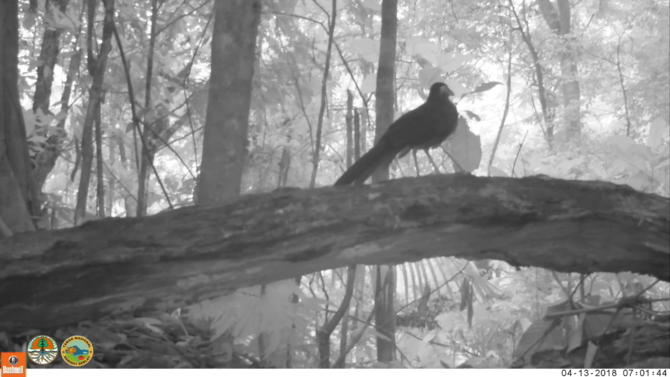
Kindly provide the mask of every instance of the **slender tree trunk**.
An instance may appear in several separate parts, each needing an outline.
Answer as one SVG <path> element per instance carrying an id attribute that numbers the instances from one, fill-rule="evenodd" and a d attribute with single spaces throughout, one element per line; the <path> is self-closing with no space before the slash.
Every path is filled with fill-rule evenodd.
<path id="1" fill-rule="evenodd" d="M 397 25 L 397 0 L 382 0 L 382 20 L 379 65 L 378 64 L 376 99 L 376 127 L 375 142 L 377 142 L 386 131 L 393 121 L 394 113 L 396 43 Z M 394 266 L 377 266 L 377 283 L 375 287 L 375 318 L 377 331 L 385 337 L 377 336 L 377 356 L 379 361 L 388 362 L 394 360 L 395 352 L 395 311 L 393 305 L 396 283 Z M 373 183 L 388 179 L 389 175 L 388 168 L 383 171 L 377 171 L 373 176 Z M 381 284 L 380 281 L 388 281 L 389 284 Z"/>
<path id="2" fill-rule="evenodd" d="M 350 90 L 347 90 L 347 97 L 346 114 L 345 118 L 346 122 L 346 166 L 349 167 L 352 165 L 353 161 L 353 100 L 353 96 Z"/>
<path id="3" fill-rule="evenodd" d="M 33 112 L 40 108 L 43 114 L 48 114 L 49 112 L 51 90 L 53 79 L 53 72 L 58 54 L 59 50 L 59 41 L 61 33 L 61 29 L 46 27 L 43 36 L 39 60 L 41 64 L 37 68 L 37 79 L 35 85 L 35 92 L 33 100 Z M 68 4 L 69 0 L 54 0 L 55 3 L 60 11 L 64 13 Z M 50 9 L 51 2 L 48 0 L 45 3 L 46 11 L 45 18 L 53 18 Z"/>
<path id="4" fill-rule="evenodd" d="M 102 139 L 101 108 L 100 103 L 96 113 L 95 126 L 96 165 L 96 189 L 97 209 L 96 213 L 99 218 L 105 218 L 105 201 L 104 178 L 104 164 L 102 147 L 103 143 Z"/>
<path id="5" fill-rule="evenodd" d="M 291 158 L 290 152 L 288 147 L 284 147 L 279 165 L 279 172 L 278 177 L 277 188 L 284 187 L 287 185 L 288 173 L 289 173 Z"/>
<path id="6" fill-rule="evenodd" d="M 317 332 L 318 345 L 320 358 L 319 365 L 320 368 L 330 368 L 330 336 L 342 319 L 346 316 L 348 317 L 348 314 L 350 302 L 353 295 L 356 272 L 356 265 L 350 265 L 347 269 L 347 275 L 345 295 L 344 296 L 337 311 L 333 315 Z M 346 338 L 347 334 L 342 332 L 341 336 Z"/>
<path id="7" fill-rule="evenodd" d="M 361 151 L 363 147 L 361 146 L 362 142 L 361 129 L 361 117 L 359 111 L 356 109 L 354 112 L 354 160 L 358 160 L 361 155 Z"/>
<path id="8" fill-rule="evenodd" d="M 329 22 L 328 35 L 328 40 L 325 65 L 323 75 L 321 89 L 321 101 L 317 124 L 316 139 L 313 157 L 313 167 L 310 182 L 310 188 L 314 188 L 315 186 L 320 157 L 322 131 L 323 127 L 323 119 L 327 104 L 327 85 L 329 73 L 335 24 L 336 24 L 337 10 L 337 0 L 331 0 L 332 4 L 331 15 Z"/>
<path id="9" fill-rule="evenodd" d="M 371 97 L 366 98 L 361 94 L 361 100 L 364 106 L 361 110 L 360 121 L 361 121 L 359 131 L 360 131 L 359 146 L 361 155 L 365 153 L 367 148 L 367 130 L 371 128 L 371 117 L 368 104 Z M 374 31 L 374 24 L 372 15 L 365 6 L 362 5 L 357 7 L 360 30 L 361 37 L 376 38 Z M 374 65 L 364 60 L 361 60 L 360 65 L 362 76 L 365 77 L 374 72 Z M 359 156 L 354 159 L 358 159 L 360 155 Z"/>
<path id="10" fill-rule="evenodd" d="M 155 144 L 151 140 L 155 139 L 152 131 L 154 124 L 158 117 L 151 99 L 151 89 L 153 65 L 153 59 L 156 34 L 156 25 L 158 13 L 157 0 L 151 0 L 152 10 L 150 21 L 150 31 L 148 51 L 148 57 L 145 88 L 145 102 L 144 106 L 147 111 L 144 120 L 144 126 L 142 132 L 145 141 L 141 145 L 141 155 L 140 168 L 138 174 L 138 204 L 136 210 L 136 216 L 141 217 L 146 215 L 148 198 L 148 188 L 147 188 L 149 173 L 149 169 L 153 163 L 156 151 Z"/>
<path id="11" fill-rule="evenodd" d="M 380 52 L 377 76 L 376 91 L 376 121 L 375 144 L 381 138 L 393 121 L 394 114 L 395 82 L 396 35 L 397 33 L 397 0 L 383 0 L 382 5 L 382 20 L 381 31 Z M 373 182 L 387 180 L 389 176 L 388 170 L 377 170 L 373 176 Z"/>
<path id="12" fill-rule="evenodd" d="M 132 170 L 132 164 L 128 158 L 126 148 L 123 137 L 118 135 L 113 139 L 118 143 L 119 151 L 119 158 L 122 166 L 127 170 Z M 123 198 L 124 200 L 124 208 L 126 217 L 132 217 L 136 212 L 136 206 L 137 200 L 127 193 L 125 193 Z"/>
<path id="13" fill-rule="evenodd" d="M 105 10 L 103 29 L 102 42 L 98 56 L 94 56 L 92 44 L 95 39 L 93 25 L 89 25 L 88 29 L 89 34 L 87 37 L 89 42 L 88 49 L 88 63 L 89 73 L 93 76 L 93 80 L 89 93 L 89 98 L 86 117 L 84 122 L 82 136 L 82 145 L 81 150 L 82 158 L 80 182 L 77 194 L 77 202 L 75 212 L 75 225 L 79 225 L 85 220 L 86 214 L 88 194 L 92 168 L 93 156 L 93 147 L 92 138 L 94 121 L 97 113 L 100 109 L 100 102 L 102 98 L 102 88 L 107 59 L 111 48 L 111 40 L 113 33 L 114 23 L 114 0 L 107 0 L 104 2 Z M 89 23 L 93 22 L 95 9 L 95 0 L 89 0 Z"/>
<path id="14" fill-rule="evenodd" d="M 215 15 L 212 45 L 212 55 L 210 88 L 204 134 L 202 165 L 197 195 L 199 203 L 218 203 L 239 196 L 244 163 L 247 153 L 248 121 L 251 97 L 256 37 L 260 20 L 261 0 L 217 0 L 215 4 Z"/>
<path id="15" fill-rule="evenodd" d="M 108 186 L 106 200 L 106 212 L 111 216 L 113 216 L 113 210 L 115 199 L 115 186 L 116 182 L 114 177 L 110 176 Z M 113 165 L 117 158 L 116 155 L 116 149 L 114 137 L 114 134 L 112 133 L 109 138 L 108 145 L 108 158 L 107 160 L 109 169 Z"/>
<path id="16" fill-rule="evenodd" d="M 42 151 L 36 156 L 35 163 L 35 168 L 33 172 L 36 187 L 41 190 L 49 174 L 54 167 L 57 160 L 61 153 L 63 140 L 66 136 L 65 128 L 66 116 L 62 116 L 57 125 L 57 132 L 52 135 L 48 138 Z M 61 98 L 61 114 L 67 114 L 74 80 L 79 70 L 82 54 L 81 50 L 76 50 L 76 52 L 71 56 L 66 80 Z M 75 41 L 75 49 L 77 47 Z"/>
<path id="17" fill-rule="evenodd" d="M 560 56 L 560 63 L 562 79 L 564 122 L 566 128 L 567 140 L 579 139 L 581 134 L 580 85 L 578 79 L 578 73 L 575 50 L 570 41 L 566 41 L 563 51 Z M 569 0 L 556 0 L 557 7 L 549 0 L 538 0 L 538 5 L 543 16 L 548 25 L 557 35 L 570 37 L 571 29 L 571 24 L 570 5 Z"/>
<path id="18" fill-rule="evenodd" d="M 535 77 L 538 88 L 538 99 L 539 99 L 545 127 L 545 137 L 550 149 L 553 144 L 555 109 L 555 101 L 553 101 L 553 94 L 547 92 L 544 80 L 544 69 L 541 63 L 539 55 L 533 43 L 529 27 L 526 16 L 526 7 L 523 8 L 523 23 L 515 8 L 512 0 L 510 0 L 509 4 L 517 23 L 518 29 L 524 42 L 527 46 L 533 60 Z"/>

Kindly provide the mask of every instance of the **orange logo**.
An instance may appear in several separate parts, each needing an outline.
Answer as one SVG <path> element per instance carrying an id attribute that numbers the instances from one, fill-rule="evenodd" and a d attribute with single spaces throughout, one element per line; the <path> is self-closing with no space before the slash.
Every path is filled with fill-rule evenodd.
<path id="1" fill-rule="evenodd" d="M 5 377 L 13 377 L 26 376 L 26 354 L 23 352 L 2 352 L 0 355 L 0 364 L 3 366 L 0 372 L 0 376 Z"/>
<path id="2" fill-rule="evenodd" d="M 58 354 L 58 347 L 53 338 L 45 335 L 40 335 L 35 337 L 28 343 L 27 350 L 27 357 L 34 363 L 44 365 L 48 364 L 54 361 Z"/>

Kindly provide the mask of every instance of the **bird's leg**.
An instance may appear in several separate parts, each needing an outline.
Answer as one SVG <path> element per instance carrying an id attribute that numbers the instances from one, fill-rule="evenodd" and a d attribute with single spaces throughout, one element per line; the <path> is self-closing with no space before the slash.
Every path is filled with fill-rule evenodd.
<path id="1" fill-rule="evenodd" d="M 414 160 L 416 173 L 417 177 L 420 177 L 420 172 L 417 159 L 417 153 L 416 149 L 412 149 L 413 156 Z"/>
<path id="2" fill-rule="evenodd" d="M 426 154 L 429 160 L 433 166 L 437 174 L 440 174 L 440 172 L 439 168 L 434 161 L 429 153 L 429 151 L 428 149 L 424 149 L 424 151 Z"/>

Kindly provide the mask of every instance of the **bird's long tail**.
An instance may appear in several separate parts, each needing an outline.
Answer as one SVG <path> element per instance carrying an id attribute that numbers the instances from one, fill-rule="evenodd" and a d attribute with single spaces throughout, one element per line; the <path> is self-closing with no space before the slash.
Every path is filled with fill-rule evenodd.
<path id="1" fill-rule="evenodd" d="M 383 140 L 380 140 L 377 144 L 366 153 L 358 160 L 335 182 L 334 186 L 337 186 L 353 184 L 363 184 L 378 168 L 388 166 L 399 151 L 398 149 L 393 147 Z"/>

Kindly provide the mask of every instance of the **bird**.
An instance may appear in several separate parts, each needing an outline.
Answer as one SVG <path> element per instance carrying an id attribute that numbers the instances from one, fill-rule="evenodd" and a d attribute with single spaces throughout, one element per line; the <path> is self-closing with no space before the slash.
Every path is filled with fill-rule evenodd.
<path id="1" fill-rule="evenodd" d="M 433 148 L 438 146 L 455 131 L 458 121 L 458 110 L 448 97 L 454 95 L 451 89 L 444 83 L 439 82 L 432 85 L 427 99 L 422 105 L 404 114 L 391 124 L 376 144 L 340 176 L 333 186 L 340 186 L 354 184 L 362 184 L 378 169 L 388 167 L 397 154 L 399 158 L 405 156 L 410 150 L 425 149 L 427 154 L 429 148 Z"/>

